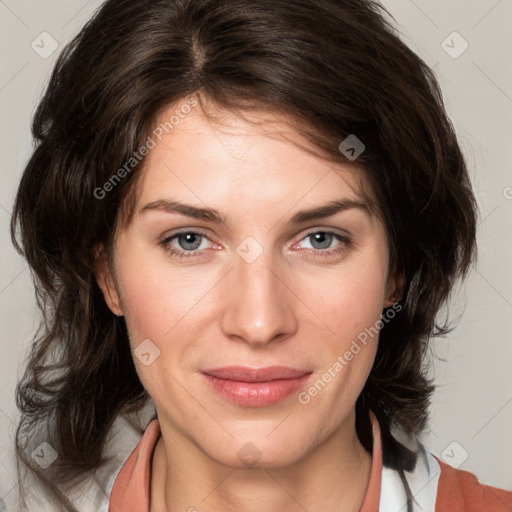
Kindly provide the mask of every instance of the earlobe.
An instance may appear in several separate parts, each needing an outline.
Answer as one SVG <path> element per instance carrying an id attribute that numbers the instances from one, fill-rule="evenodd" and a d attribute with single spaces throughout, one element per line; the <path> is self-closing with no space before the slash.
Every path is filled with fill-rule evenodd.
<path id="1" fill-rule="evenodd" d="M 386 308 L 390 307 L 397 303 L 401 300 L 401 297 L 398 295 L 392 295 L 385 300 L 384 307 Z"/>
<path id="2" fill-rule="evenodd" d="M 395 304 L 401 300 L 403 296 L 403 292 L 405 285 L 405 276 L 401 273 L 397 276 L 391 277 L 388 282 L 387 292 L 386 299 L 384 305 L 385 308 L 390 307 Z"/>
<path id="3" fill-rule="evenodd" d="M 120 306 L 119 294 L 110 267 L 108 260 L 107 253 L 103 244 L 97 244 L 94 248 L 94 255 L 95 277 L 99 287 L 102 291 L 105 300 L 110 310 L 117 316 L 123 316 L 123 312 Z"/>

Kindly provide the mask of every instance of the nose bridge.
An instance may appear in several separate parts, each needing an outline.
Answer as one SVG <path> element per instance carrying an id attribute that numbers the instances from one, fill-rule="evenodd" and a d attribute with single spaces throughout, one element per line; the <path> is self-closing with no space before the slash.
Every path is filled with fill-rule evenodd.
<path id="1" fill-rule="evenodd" d="M 295 317 L 292 310 L 292 301 L 293 295 L 285 284 L 286 280 L 275 261 L 272 249 L 266 248 L 255 239 L 247 236 L 236 248 L 236 254 L 233 259 L 234 267 L 229 279 L 229 296 L 223 316 L 223 328 L 227 336 L 235 336 L 243 339 L 251 345 L 265 345 L 277 336 L 291 333 L 295 328 Z"/>

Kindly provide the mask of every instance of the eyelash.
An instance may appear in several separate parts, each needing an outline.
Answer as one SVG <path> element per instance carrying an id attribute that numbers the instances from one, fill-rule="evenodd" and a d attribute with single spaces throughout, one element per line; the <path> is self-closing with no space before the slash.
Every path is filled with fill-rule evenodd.
<path id="1" fill-rule="evenodd" d="M 159 243 L 167 253 L 174 257 L 178 257 L 181 259 L 184 257 L 201 257 L 197 254 L 205 251 L 204 250 L 198 249 L 190 251 L 184 251 L 178 250 L 170 246 L 170 242 L 181 235 L 190 234 L 198 235 L 208 239 L 207 233 L 198 229 L 197 231 L 183 231 L 172 235 L 161 240 Z M 333 256 L 339 254 L 352 244 L 351 243 L 350 239 L 335 232 L 327 230 L 317 230 L 315 231 L 311 231 L 304 236 L 301 241 L 313 235 L 320 233 L 332 235 L 341 242 L 335 249 L 324 250 L 312 249 L 307 250 L 315 258 L 319 256 L 324 257 Z"/>

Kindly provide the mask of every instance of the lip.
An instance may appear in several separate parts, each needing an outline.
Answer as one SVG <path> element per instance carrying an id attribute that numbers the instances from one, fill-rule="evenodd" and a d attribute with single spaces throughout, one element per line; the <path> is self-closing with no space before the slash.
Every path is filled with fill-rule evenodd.
<path id="1" fill-rule="evenodd" d="M 251 407 L 259 407 L 273 405 L 283 400 L 301 388 L 310 377 L 313 371 L 296 369 L 283 366 L 276 366 L 257 368 L 253 368 L 242 366 L 230 366 L 203 371 L 203 374 L 211 388 L 224 398 L 236 404 Z"/>

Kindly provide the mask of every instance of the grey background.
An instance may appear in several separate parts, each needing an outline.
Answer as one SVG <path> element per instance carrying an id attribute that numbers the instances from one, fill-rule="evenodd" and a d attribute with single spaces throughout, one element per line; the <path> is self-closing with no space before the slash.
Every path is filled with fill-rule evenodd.
<path id="1" fill-rule="evenodd" d="M 444 92 L 445 102 L 465 153 L 481 210 L 478 265 L 462 288 L 454 296 L 450 310 L 455 315 L 462 314 L 458 327 L 446 338 L 433 342 L 432 371 L 438 385 L 431 410 L 430 431 L 422 438 L 430 451 L 452 465 L 476 474 L 483 483 L 512 490 L 512 342 L 512 175 L 511 166 L 512 76 L 511 65 L 512 33 L 509 28 L 512 11 L 512 0 L 454 0 L 450 1 L 404 0 L 384 0 L 384 4 L 395 18 L 404 41 L 434 69 Z M 16 188 L 23 168 L 31 151 L 30 121 L 56 58 L 62 48 L 88 19 L 101 2 L 97 0 L 79 1 L 0 0 L 0 112 L 0 233 L 0 302 L 1 334 L 0 383 L 0 498 L 10 504 L 16 491 L 11 451 L 12 437 L 17 416 L 14 400 L 14 388 L 22 370 L 22 363 L 38 323 L 38 316 L 29 271 L 26 264 L 15 252 L 10 243 L 8 225 Z M 32 41 L 41 42 L 41 32 L 47 32 L 59 43 L 56 51 L 44 59 L 31 47 Z M 467 41 L 468 47 L 458 58 L 452 58 L 463 49 L 464 42 L 454 31 Z M 433 359 L 434 353 L 447 361 Z M 48 38 L 44 48 L 50 48 Z"/>

